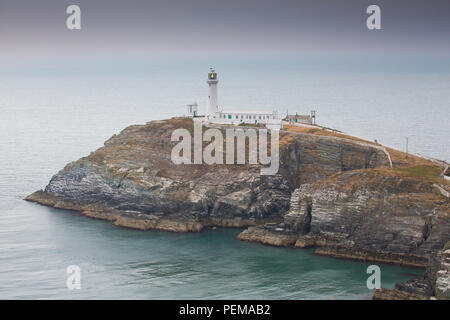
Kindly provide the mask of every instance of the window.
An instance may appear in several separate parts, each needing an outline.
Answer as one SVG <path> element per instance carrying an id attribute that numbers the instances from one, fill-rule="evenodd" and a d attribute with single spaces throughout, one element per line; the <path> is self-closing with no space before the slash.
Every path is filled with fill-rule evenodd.
<path id="1" fill-rule="evenodd" d="M 232 115 L 228 115 L 228 119 L 232 119 Z"/>

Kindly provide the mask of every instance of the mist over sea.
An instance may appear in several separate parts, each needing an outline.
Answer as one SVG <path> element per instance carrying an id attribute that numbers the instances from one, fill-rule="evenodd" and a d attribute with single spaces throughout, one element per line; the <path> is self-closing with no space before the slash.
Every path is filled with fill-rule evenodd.
<path id="1" fill-rule="evenodd" d="M 287 112 L 305 114 L 315 109 L 318 124 L 401 150 L 405 150 L 405 139 L 409 138 L 409 152 L 450 161 L 450 68 L 415 68 L 401 62 L 384 65 L 361 64 L 357 67 L 312 61 L 247 59 L 243 61 L 237 60 L 190 59 L 177 61 L 172 59 L 117 59 L 111 58 L 101 60 L 56 60 L 0 62 L 0 298 L 154 298 L 264 298 L 289 299 L 368 298 L 372 295 L 365 285 L 367 264 L 314 256 L 311 251 L 274 248 L 234 240 L 238 230 L 223 230 L 194 234 L 175 234 L 153 231 L 143 232 L 117 228 L 107 222 L 88 219 L 71 212 L 48 208 L 23 201 L 25 196 L 45 186 L 53 175 L 68 163 L 88 154 L 98 148 L 112 135 L 131 125 L 186 114 L 186 104 L 197 101 L 202 113 L 205 109 L 207 88 L 206 74 L 210 66 L 215 67 L 219 77 L 219 104 L 223 109 L 277 110 L 283 115 Z M 421 271 L 382 265 L 382 284 L 392 288 L 395 282 L 409 279 Z M 72 264 L 81 266 L 82 290 L 69 291 L 66 287 L 66 267 Z"/>

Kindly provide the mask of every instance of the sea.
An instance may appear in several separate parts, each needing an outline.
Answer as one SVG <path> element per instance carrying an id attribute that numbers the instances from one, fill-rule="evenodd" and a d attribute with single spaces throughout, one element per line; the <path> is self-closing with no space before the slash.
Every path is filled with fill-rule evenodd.
<path id="1" fill-rule="evenodd" d="M 219 78 L 219 105 L 225 110 L 278 110 L 280 114 L 293 113 L 308 114 L 315 109 L 318 124 L 404 151 L 408 140 L 408 152 L 448 161 L 450 157 L 450 69 L 411 68 L 400 63 L 373 65 L 362 64 L 356 65 L 322 64 L 319 59 L 313 61 L 248 59 L 244 61 L 237 59 L 213 61 L 209 58 L 170 59 L 146 57 L 130 58 L 110 56 L 103 59 L 55 59 L 0 61 L 0 299 L 370 299 L 373 292 L 367 285 L 369 263 L 335 259 L 315 255 L 311 249 L 278 248 L 243 242 L 234 239 L 241 230 L 220 228 L 199 233 L 180 234 L 158 231 L 145 232 L 116 227 L 108 222 L 90 219 L 73 212 L 55 209 L 24 201 L 25 196 L 46 186 L 51 177 L 68 163 L 86 155 L 102 146 L 103 142 L 129 125 L 184 115 L 187 103 L 198 102 L 201 113 L 205 108 L 207 91 L 206 78 L 209 67 L 215 67 Z M 406 281 L 424 272 L 418 269 L 379 264 L 382 287 L 393 288 L 396 282 Z M 74 289 L 67 285 L 71 265 L 80 269 L 80 289 Z"/>

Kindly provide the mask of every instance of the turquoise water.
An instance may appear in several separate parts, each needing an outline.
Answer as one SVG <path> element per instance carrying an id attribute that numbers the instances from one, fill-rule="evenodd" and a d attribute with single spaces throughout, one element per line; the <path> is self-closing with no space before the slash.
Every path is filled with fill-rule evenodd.
<path id="1" fill-rule="evenodd" d="M 203 109 L 206 94 L 205 71 L 209 66 L 202 63 L 156 67 L 144 63 L 130 62 L 128 67 L 121 61 L 85 66 L 81 65 L 64 68 L 55 64 L 40 64 L 38 68 L 0 66 L 0 260 L 0 299 L 92 298 L 158 298 L 341 299 L 370 298 L 371 292 L 366 287 L 366 269 L 369 264 L 314 256 L 310 250 L 281 249 L 241 242 L 234 239 L 239 230 L 222 229 L 195 234 L 177 234 L 153 231 L 143 232 L 118 228 L 105 221 L 92 220 L 67 211 L 53 209 L 22 201 L 25 196 L 45 186 L 53 174 L 70 162 L 88 154 L 102 145 L 105 140 L 129 125 L 183 114 L 187 103 L 197 100 Z M 450 156 L 449 139 L 449 125 L 450 77 L 448 73 L 404 72 L 385 73 L 313 70 L 296 66 L 295 73 L 284 65 L 248 65 L 215 65 L 220 75 L 219 99 L 226 108 L 266 109 L 275 106 L 280 110 L 307 112 L 314 106 L 321 124 L 402 149 L 406 135 L 410 138 L 410 151 L 448 160 Z M 421 270 L 381 265 L 383 287 L 393 287 L 394 283 L 411 278 Z M 66 285 L 66 267 L 77 264 L 81 269 L 81 290 L 67 290 Z M 250 72 L 254 75 L 250 80 L 244 75 Z"/>
<path id="2" fill-rule="evenodd" d="M 222 229 L 193 234 L 178 234 L 154 231 L 144 232 L 115 227 L 104 221 L 93 220 L 67 211 L 41 207 L 37 205 L 24 205 L 21 210 L 34 212 L 31 217 L 25 214 L 6 224 L 12 238 L 6 243 L 2 241 L 0 284 L 1 282 L 0 298 L 20 298 L 33 299 L 37 298 L 88 299 L 102 298 L 141 299 L 363 299 L 371 298 L 371 292 L 366 287 L 366 269 L 369 264 L 346 261 L 312 255 L 312 250 L 275 248 L 234 240 L 240 230 Z M 383 287 L 392 287 L 396 281 L 408 279 L 421 271 L 391 266 L 381 266 L 382 283 Z M 68 290 L 66 286 L 66 268 L 70 265 L 78 265 L 81 269 L 81 290 Z M 26 227 L 18 228 L 18 222 L 22 222 Z"/>

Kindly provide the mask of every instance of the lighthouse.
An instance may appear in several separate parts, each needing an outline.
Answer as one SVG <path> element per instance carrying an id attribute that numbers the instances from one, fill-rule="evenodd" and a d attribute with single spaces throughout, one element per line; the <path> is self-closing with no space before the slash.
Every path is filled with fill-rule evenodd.
<path id="1" fill-rule="evenodd" d="M 193 113 L 192 109 L 188 109 L 189 116 L 193 117 L 195 121 L 201 121 L 206 123 L 230 125 L 243 125 L 247 124 L 258 125 L 262 125 L 271 130 L 280 130 L 282 127 L 282 121 L 279 116 L 277 110 L 269 111 L 246 111 L 244 110 L 228 111 L 221 109 L 219 111 L 218 102 L 218 90 L 217 86 L 218 82 L 218 77 L 216 71 L 212 68 L 210 68 L 207 78 L 208 90 L 208 98 L 206 106 L 206 112 L 205 117 L 198 117 Z M 193 107 L 190 104 L 188 108 Z"/>
<path id="2" fill-rule="evenodd" d="M 213 68 L 210 68 L 207 79 L 208 89 L 207 113 L 207 117 L 208 115 L 211 119 L 215 113 L 219 111 L 218 104 L 218 92 L 217 85 L 218 83 L 217 74 Z"/>

